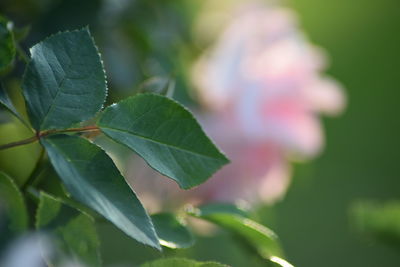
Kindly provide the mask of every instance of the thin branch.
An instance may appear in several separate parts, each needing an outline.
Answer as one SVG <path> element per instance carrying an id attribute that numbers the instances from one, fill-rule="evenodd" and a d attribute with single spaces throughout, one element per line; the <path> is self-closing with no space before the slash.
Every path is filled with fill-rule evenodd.
<path id="1" fill-rule="evenodd" d="M 73 132 L 88 132 L 99 131 L 99 128 L 96 126 L 85 126 L 87 127 L 78 128 L 74 128 L 59 130 L 55 129 L 43 131 L 38 132 L 36 135 L 24 140 L 14 142 L 2 145 L 0 145 L 0 150 L 2 150 L 19 146 L 32 143 L 39 140 L 40 138 L 48 136 L 54 134 L 64 133 Z"/>
<path id="2" fill-rule="evenodd" d="M 37 136 L 33 136 L 31 137 L 23 140 L 10 143 L 2 145 L 0 145 L 0 150 L 2 150 L 15 147 L 18 146 L 29 144 L 34 142 L 38 140 L 38 138 Z"/>

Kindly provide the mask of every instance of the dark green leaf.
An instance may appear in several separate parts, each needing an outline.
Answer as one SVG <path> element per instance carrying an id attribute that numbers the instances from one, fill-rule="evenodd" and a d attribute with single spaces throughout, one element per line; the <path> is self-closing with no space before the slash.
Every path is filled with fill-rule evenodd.
<path id="1" fill-rule="evenodd" d="M 166 259 L 161 259 L 146 263 L 142 264 L 141 267 L 229 267 L 226 265 L 214 262 L 200 262 L 192 260 L 181 258 L 170 258 Z"/>
<path id="2" fill-rule="evenodd" d="M 13 34 L 11 30 L 11 23 L 5 19 L 6 18 L 0 16 L 0 71 L 4 69 L 10 65 L 14 58 L 16 53 Z"/>
<path id="3" fill-rule="evenodd" d="M 45 146 L 51 162 L 54 168 L 64 183 L 68 190 L 74 198 L 95 210 L 113 223 L 128 235 L 143 243 L 159 249 L 160 247 L 158 239 L 150 219 L 140 202 L 134 193 L 107 154 L 97 146 L 84 139 L 75 136 L 59 135 L 42 139 L 41 143 Z"/>
<path id="4" fill-rule="evenodd" d="M 32 124 L 36 130 L 42 130 L 58 128 L 59 129 L 71 127 L 74 124 L 93 117 L 101 109 L 107 93 L 105 75 L 100 57 L 93 41 L 89 33 L 88 28 L 70 32 L 59 33 L 48 38 L 31 48 L 31 60 L 28 65 L 25 72 L 22 86 L 30 117 Z"/>
<path id="5" fill-rule="evenodd" d="M 173 214 L 165 213 L 156 214 L 151 216 L 153 223 L 160 241 L 160 244 L 167 247 L 175 249 L 176 248 L 188 248 L 194 244 L 194 240 L 193 236 L 183 223 L 180 222 Z"/>
<path id="6" fill-rule="evenodd" d="M 222 209 L 217 210 L 214 212 L 209 208 L 205 208 L 204 213 L 201 207 L 200 208 L 192 211 L 189 213 L 199 218 L 207 220 L 220 226 L 245 240 L 250 245 L 265 259 L 269 259 L 274 256 L 278 257 L 282 256 L 282 252 L 278 238 L 275 233 L 266 227 L 254 221 L 240 215 L 233 213 L 231 209 L 225 211 Z"/>
<path id="7" fill-rule="evenodd" d="M 172 98 L 175 88 L 175 82 L 172 78 L 168 77 L 161 76 L 157 76 L 149 79 L 142 83 L 139 87 L 138 92 L 143 93 L 153 93 L 162 95 L 167 97 Z"/>
<path id="8" fill-rule="evenodd" d="M 8 220 L 7 222 L 0 222 L 1 223 L 7 223 L 9 231 L 13 233 L 18 233 L 23 231 L 27 229 L 28 224 L 28 220 L 27 211 L 22 194 L 13 180 L 8 176 L 4 173 L 0 172 L 0 218 L 4 218 Z"/>
<path id="9" fill-rule="evenodd" d="M 36 229 L 44 231 L 51 236 L 52 239 L 65 256 L 72 259 L 78 259 L 78 261 L 88 266 L 100 266 L 101 262 L 99 252 L 99 240 L 96 231 L 94 221 L 91 217 L 63 203 L 59 200 L 54 198 L 49 195 L 42 192 L 40 195 L 40 201 L 36 216 Z"/>
<path id="10" fill-rule="evenodd" d="M 13 104 L 7 92 L 1 83 L 0 84 L 0 104 L 2 105 L 8 110 L 17 118 L 23 123 L 27 126 L 29 127 L 28 123 L 26 122 L 16 109 Z"/>
<path id="11" fill-rule="evenodd" d="M 381 241 L 395 246 L 400 247 L 400 202 L 394 201 L 383 203 L 378 203 L 371 201 L 360 201 L 352 205 L 351 213 L 354 226 L 362 233 Z"/>
<path id="12" fill-rule="evenodd" d="M 158 95 L 148 94 L 139 94 L 106 108 L 98 120 L 98 125 L 105 134 L 116 141 L 129 147 L 139 154 L 154 169 L 176 181 L 182 188 L 187 189 L 200 184 L 207 180 L 215 171 L 228 162 L 226 158 L 215 146 L 205 134 L 190 112 L 172 100 Z"/>

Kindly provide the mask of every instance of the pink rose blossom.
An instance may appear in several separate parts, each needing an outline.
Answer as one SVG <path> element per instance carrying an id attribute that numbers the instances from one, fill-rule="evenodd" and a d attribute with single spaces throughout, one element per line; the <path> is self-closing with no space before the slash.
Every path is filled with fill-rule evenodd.
<path id="1" fill-rule="evenodd" d="M 199 117 L 206 131 L 233 162 L 221 170 L 204 184 L 195 189 L 180 194 L 184 199 L 196 202 L 245 200 L 252 202 L 274 202 L 283 195 L 290 181 L 290 158 L 294 156 L 298 158 L 311 158 L 320 153 L 324 143 L 322 128 L 318 116 L 320 112 L 329 115 L 337 115 L 345 107 L 345 96 L 340 86 L 335 81 L 322 75 L 325 65 L 324 56 L 319 49 L 311 45 L 298 28 L 295 17 L 289 10 L 277 7 L 268 7 L 261 5 L 249 5 L 241 8 L 220 36 L 215 45 L 194 65 L 193 80 L 201 101 L 209 112 Z M 150 188 L 145 192 L 152 193 Z"/>

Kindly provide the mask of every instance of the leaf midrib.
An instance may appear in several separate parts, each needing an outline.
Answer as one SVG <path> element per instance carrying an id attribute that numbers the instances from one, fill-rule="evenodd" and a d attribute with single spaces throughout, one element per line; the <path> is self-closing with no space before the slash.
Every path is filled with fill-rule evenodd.
<path id="1" fill-rule="evenodd" d="M 107 129 L 113 131 L 121 132 L 126 133 L 145 140 L 156 144 L 165 146 L 182 152 L 209 159 L 216 160 L 226 160 L 223 158 L 214 157 L 212 156 L 199 153 L 183 148 L 157 140 L 132 132 L 126 130 L 115 128 L 102 126 L 100 125 L 98 126 L 102 129 Z M 108 135 L 107 133 L 104 134 Z"/>

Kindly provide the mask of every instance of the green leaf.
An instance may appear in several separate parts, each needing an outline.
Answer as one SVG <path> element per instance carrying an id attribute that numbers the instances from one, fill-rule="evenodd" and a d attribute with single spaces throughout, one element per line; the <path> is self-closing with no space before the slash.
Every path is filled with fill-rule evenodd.
<path id="1" fill-rule="evenodd" d="M 14 43 L 14 39 L 13 34 L 11 30 L 11 22 L 7 21 L 4 17 L 0 16 L 0 71 L 4 69 L 10 65 L 15 57 L 16 51 Z"/>
<path id="2" fill-rule="evenodd" d="M 209 207 L 201 208 L 190 211 L 190 214 L 194 216 L 214 223 L 242 238 L 261 255 L 264 259 L 270 259 L 275 256 L 280 257 L 282 256 L 282 252 L 277 235 L 273 231 L 262 225 L 252 220 L 232 212 L 231 207 L 225 211 L 221 208 L 213 210 Z"/>
<path id="3" fill-rule="evenodd" d="M 294 267 L 294 266 L 285 260 L 281 258 L 275 256 L 271 256 L 273 257 L 270 257 L 269 262 L 273 265 L 271 266 L 282 267 Z"/>
<path id="4" fill-rule="evenodd" d="M 360 201 L 353 204 L 351 208 L 352 222 L 356 229 L 362 233 L 375 239 L 400 248 L 400 201 L 392 201 L 384 203 L 379 203 L 371 201 Z"/>
<path id="5" fill-rule="evenodd" d="M 98 125 L 105 134 L 116 141 L 129 147 L 141 156 L 152 168 L 176 181 L 182 188 L 187 189 L 205 182 L 215 171 L 228 162 L 227 158 L 220 152 L 205 134 L 190 112 L 180 105 L 172 100 L 158 95 L 150 94 L 140 94 L 124 100 L 105 109 L 98 121 Z"/>
<path id="6" fill-rule="evenodd" d="M 59 33 L 48 38 L 32 47 L 30 51 L 31 53 L 31 59 L 25 71 L 22 87 L 31 121 L 36 130 L 56 129 L 61 129 L 70 127 L 75 124 L 93 117 L 102 108 L 107 92 L 105 75 L 99 54 L 87 28 L 69 32 Z"/>
<path id="7" fill-rule="evenodd" d="M 146 263 L 142 264 L 141 267 L 229 267 L 226 265 L 214 262 L 200 262 L 192 260 L 181 258 L 169 258 L 165 259 L 161 259 Z"/>
<path id="8" fill-rule="evenodd" d="M 165 213 L 160 213 L 151 216 L 153 223 L 160 241 L 160 244 L 167 247 L 175 249 L 178 248 L 188 248 L 194 244 L 194 240 L 193 236 L 183 223 L 178 220 L 173 214 Z"/>
<path id="9" fill-rule="evenodd" d="M 58 247 L 69 259 L 76 259 L 87 266 L 101 266 L 101 261 L 99 251 L 100 243 L 97 235 L 93 218 L 67 205 L 61 201 L 45 193 L 41 192 L 40 196 L 39 205 L 36 215 L 36 229 L 44 231 L 51 236 L 52 239 Z"/>
<path id="10" fill-rule="evenodd" d="M 160 76 L 156 76 L 149 79 L 142 83 L 139 87 L 138 92 L 143 93 L 153 93 L 162 95 L 167 97 L 172 98 L 175 88 L 175 82 L 172 78 L 168 77 Z"/>
<path id="11" fill-rule="evenodd" d="M 23 197 L 19 189 L 13 180 L 3 172 L 0 172 L 0 217 L 1 219 L 5 218 L 9 220 L 6 222 L 8 226 L 8 231 L 12 233 L 18 233 L 22 232 L 27 229 L 28 223 L 28 218 L 27 211 Z M 1 212 L 3 209 L 5 212 L 5 216 Z"/>
<path id="12" fill-rule="evenodd" d="M 16 109 L 11 100 L 7 92 L 1 83 L 0 84 L 0 104 L 3 106 L 17 118 L 24 124 L 28 127 L 30 127 L 28 124 L 19 113 Z"/>
<path id="13" fill-rule="evenodd" d="M 236 215 L 244 217 L 248 217 L 248 212 L 245 210 L 237 206 L 237 205 L 225 203 L 211 203 L 213 204 L 208 204 L 201 206 L 201 215 L 204 216 L 216 214 L 220 213 Z"/>
<path id="14" fill-rule="evenodd" d="M 58 174 L 73 197 L 77 200 L 92 208 L 113 223 L 128 235 L 137 240 L 143 243 L 154 247 L 160 249 L 159 241 L 151 221 L 145 210 L 133 191 L 126 182 L 124 178 L 120 173 L 111 159 L 103 150 L 86 140 L 76 136 L 58 135 L 48 137 L 41 140 L 48 153 L 51 163 Z"/>

